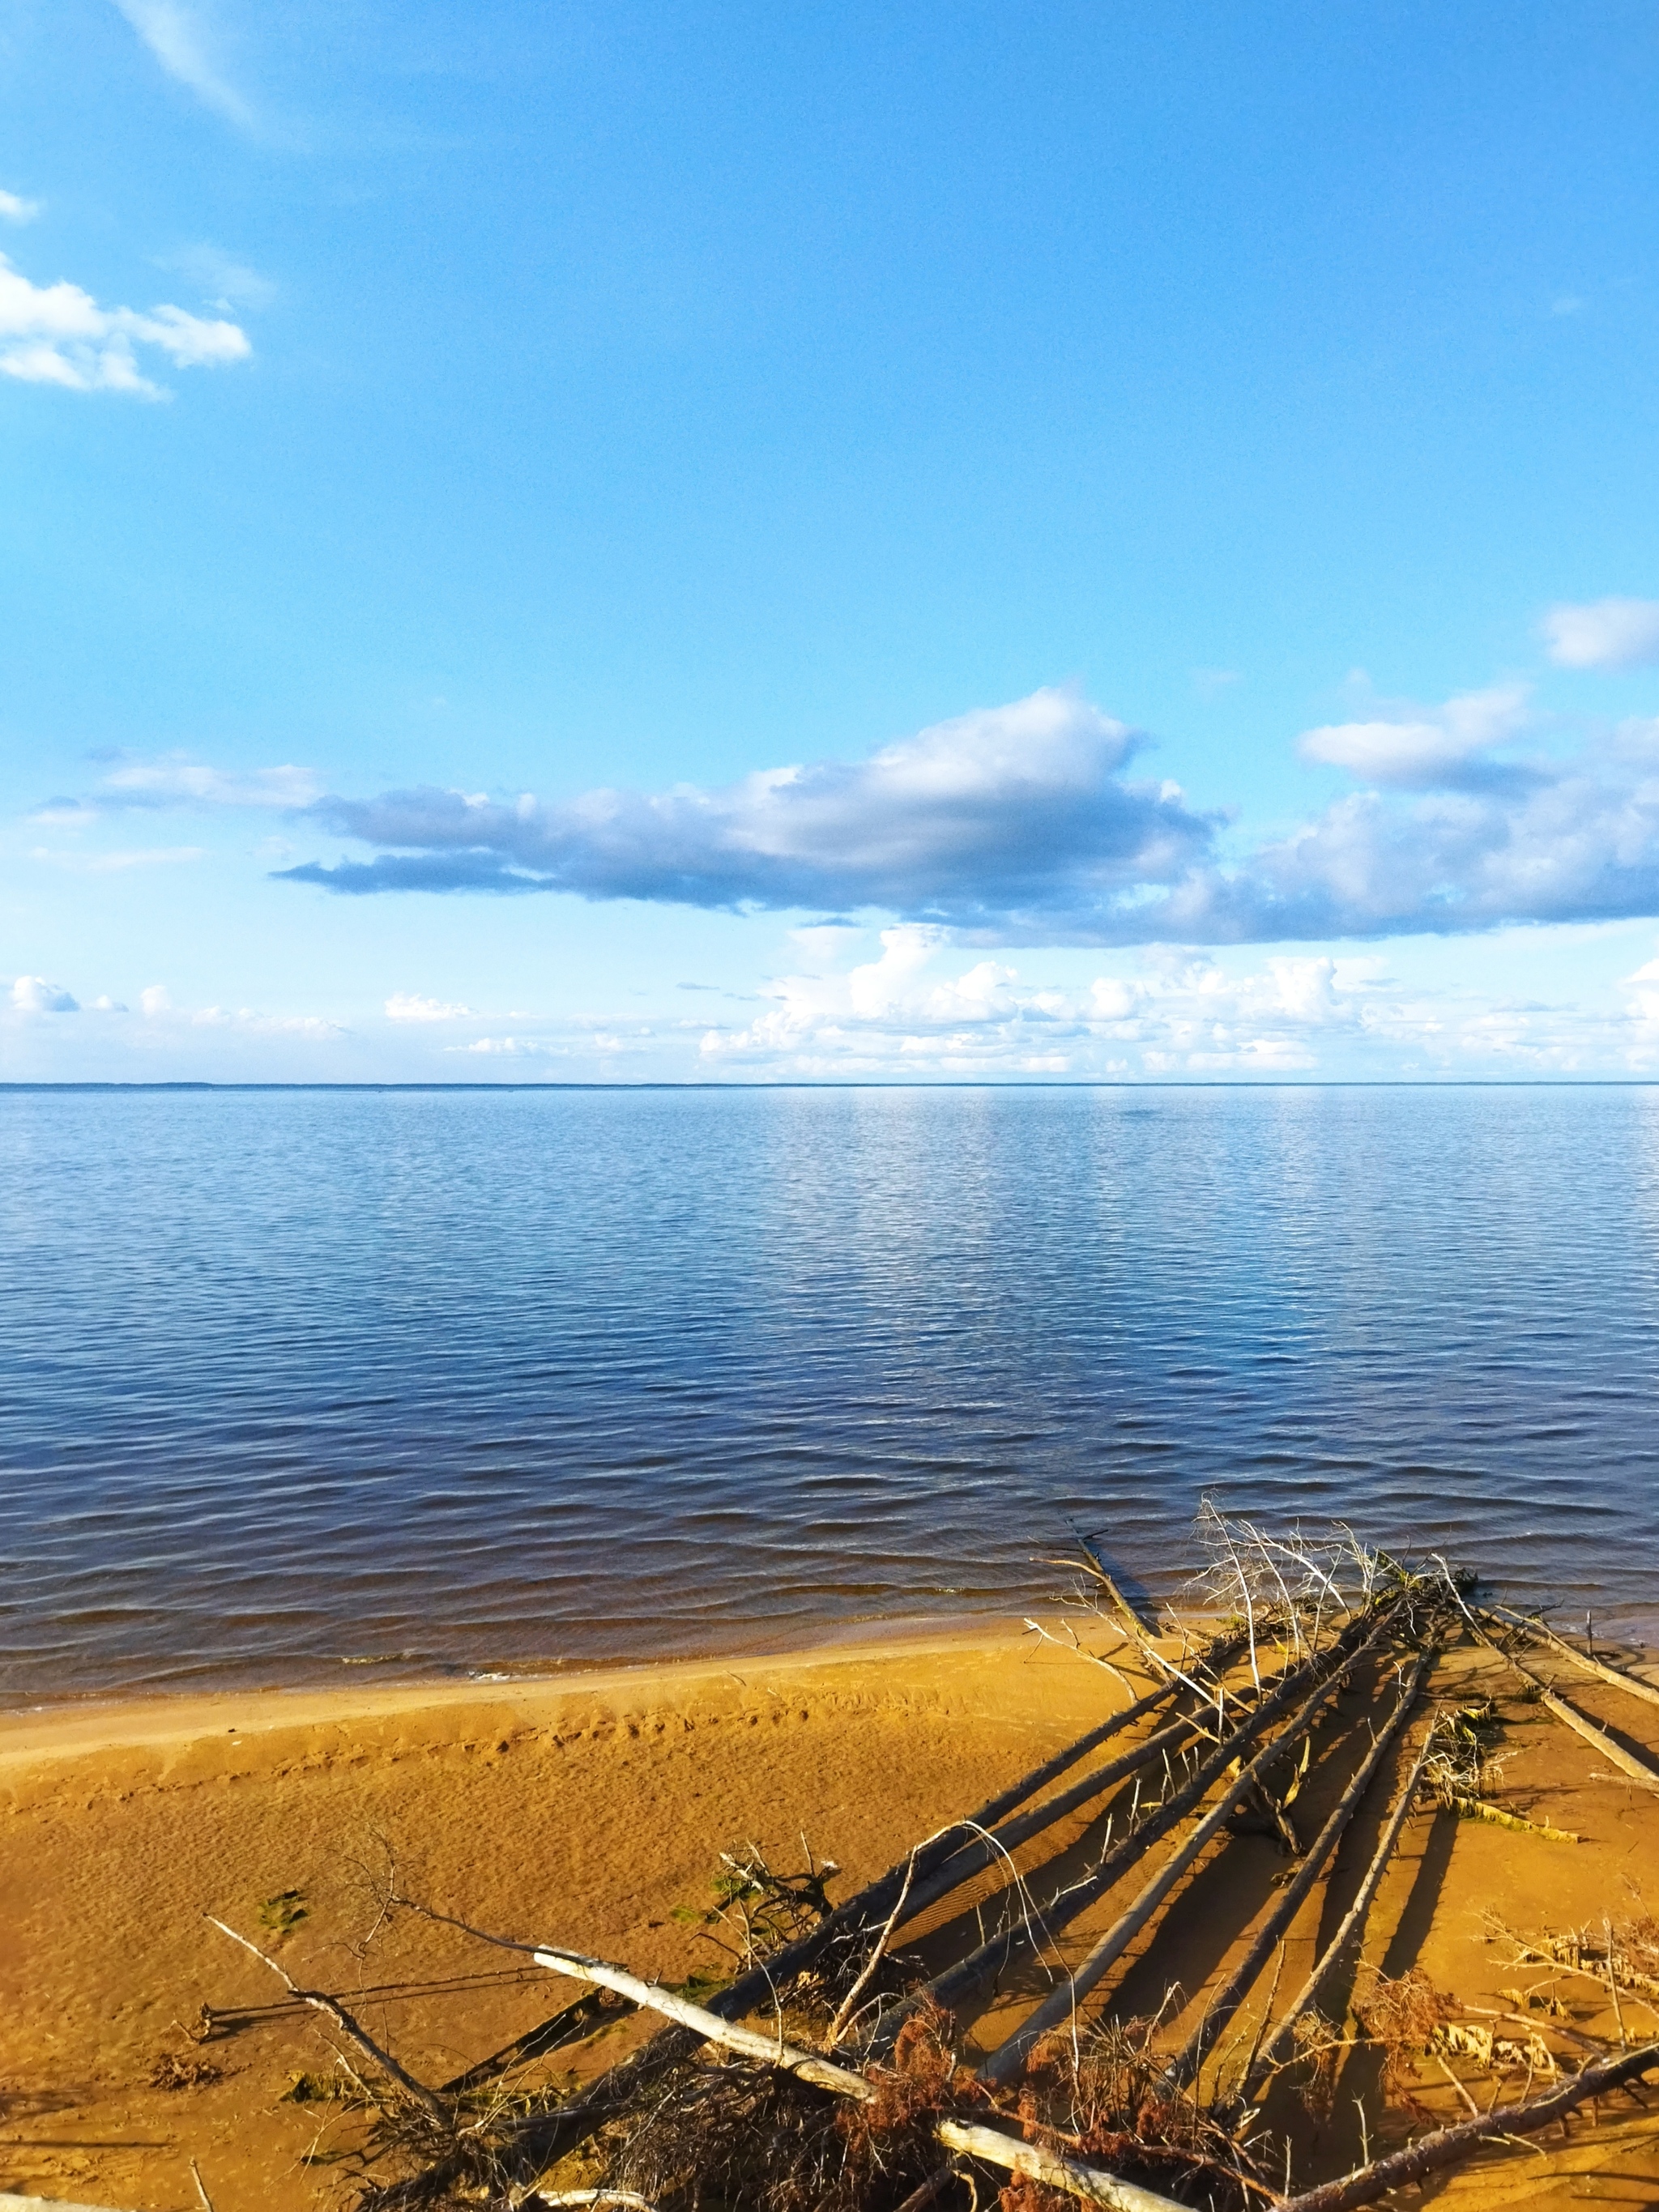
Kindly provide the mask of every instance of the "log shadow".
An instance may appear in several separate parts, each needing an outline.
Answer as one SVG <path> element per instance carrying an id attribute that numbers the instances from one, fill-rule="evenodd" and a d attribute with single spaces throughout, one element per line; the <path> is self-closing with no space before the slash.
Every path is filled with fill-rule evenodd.
<path id="1" fill-rule="evenodd" d="M 1190 1877 L 1158 1921 L 1152 1940 L 1132 1962 L 1107 2001 L 1102 2016 L 1124 2021 L 1157 2014 L 1173 1988 L 1179 1995 L 1169 2018 L 1177 2017 L 1186 2001 L 1206 1986 L 1231 1948 L 1269 1904 L 1274 1893 L 1275 1880 L 1291 1863 L 1275 1844 L 1262 1836 L 1235 1836 Z"/>
<path id="2" fill-rule="evenodd" d="M 919 1961 L 924 1978 L 934 1976 L 977 1949 L 987 1939 L 1021 1923 L 1028 1898 L 1036 1919 L 1056 1893 L 1090 1875 L 1111 1840 L 1121 1835 L 1135 1800 L 1133 1778 L 1119 1789 L 1069 1843 L 1048 1857 L 1031 1860 L 1019 1869 L 1024 1892 L 1008 1881 L 902 1945 L 908 1961 Z M 1054 1973 L 1027 1950 L 1004 1968 L 986 1994 L 963 2008 L 963 2025 L 989 2006 L 1024 1994 L 1038 1999 L 1053 1985 Z M 1006 1862 L 998 1861 L 989 1871 L 1006 1873 Z"/>
<path id="3" fill-rule="evenodd" d="M 1315 2131 L 1310 2147 L 1336 2172 L 1358 2164 L 1368 2130 L 1372 2156 L 1390 2130 L 1381 2088 L 1383 2054 L 1362 2046 L 1351 2051 L 1339 2071 L 1330 2119 Z M 1401 1914 L 1380 1965 L 1379 1972 L 1393 1979 L 1415 1964 L 1426 1940 L 1443 1889 L 1456 1838 L 1457 1815 L 1443 1808 L 1437 1810 Z M 1328 1988 L 1322 2009 L 1334 2021 L 1344 2020 L 1352 2000 L 1364 1948 L 1363 1942 L 1356 1948 L 1353 1960 Z M 1363 2100 L 1365 2123 L 1363 2129 L 1357 2100 Z"/>
<path id="4" fill-rule="evenodd" d="M 1172 1983 L 1191 1991 L 1203 1987 L 1232 1946 L 1263 1911 L 1288 1863 L 1273 1840 L 1236 1834 L 1182 1881 L 1179 1911 L 1165 1905 L 1141 1955 L 1132 1963 L 1105 2012 L 1122 2017 L 1159 2009 Z M 1370 1746 L 1350 1717 L 1341 1716 L 1297 1804 L 1304 1837 L 1310 1841 Z M 929 1932 L 921 1946 L 933 1972 L 960 1957 L 1018 1915 L 1018 1901 L 1006 1887 L 971 1912 L 963 1912 Z M 1088 1875 L 1098 1859 L 1107 1833 L 1104 1811 L 1064 1850 L 1024 1875 L 1040 1907 L 1067 1885 Z M 1025 1997 L 1038 2002 L 1054 1985 L 1056 1970 L 1041 1956 L 1024 1950 L 1005 1967 L 985 1995 L 961 2011 L 964 2026 L 990 2009 Z M 1134 1799 L 1132 1784 L 1116 1793 L 1109 1808 L 1114 1820 L 1128 1813 Z M 1139 1887 L 1149 1870 L 1146 1864 L 1127 1870 L 1121 1881 Z"/>
<path id="5" fill-rule="evenodd" d="M 1275 1889 L 1301 1863 L 1288 1859 L 1271 1839 L 1248 1835 L 1236 1835 L 1188 1880 L 1177 1911 L 1167 1907 L 1146 1947 L 1126 1971 L 1106 2010 L 1121 2021 L 1156 2013 L 1171 1986 L 1194 1996 L 1219 1972 L 1230 1951 L 1273 1904 Z M 1331 1738 L 1292 1810 L 1302 1844 L 1310 1845 L 1370 1750 L 1370 1740 L 1350 1715 L 1337 1718 L 1340 1732 Z"/>

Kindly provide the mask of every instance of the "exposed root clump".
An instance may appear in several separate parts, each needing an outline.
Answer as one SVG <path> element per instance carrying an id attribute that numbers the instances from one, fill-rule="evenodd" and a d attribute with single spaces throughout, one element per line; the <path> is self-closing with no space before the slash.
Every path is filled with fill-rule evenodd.
<path id="1" fill-rule="evenodd" d="M 1380 2084 L 1384 2094 L 1420 2118 L 1427 2113 L 1415 2093 L 1418 2074 L 1417 2061 L 1431 2049 L 1437 2034 L 1460 2009 L 1455 1997 L 1437 1990 L 1420 1969 L 1412 1968 L 1395 1979 L 1369 1969 L 1369 1985 L 1354 2003 L 1354 2012 L 1363 2031 L 1382 2057 Z"/>
<path id="2" fill-rule="evenodd" d="M 1043 2039 L 1032 2051 L 1017 2108 L 1027 2137 L 1207 2212 L 1231 2212 L 1249 2203 L 1255 2164 L 1232 2129 L 1188 2091 L 1170 2087 L 1164 2054 L 1156 2048 L 1157 2020 L 1099 2023 L 1078 2036 L 1061 2030 Z M 1017 2177 L 1002 2192 L 1004 2212 L 1068 2212 L 1075 2200 L 1024 2177 Z"/>
<path id="3" fill-rule="evenodd" d="M 906 2021 L 888 2063 L 867 2069 L 875 2097 L 864 2104 L 836 2103 L 781 2070 L 736 2060 L 684 2068 L 648 2105 L 611 2134 L 602 2185 L 641 2195 L 667 2212 L 880 2212 L 900 2203 L 940 2161 L 932 2124 L 943 2111 L 972 2101 L 943 2015 L 929 2009 Z"/>

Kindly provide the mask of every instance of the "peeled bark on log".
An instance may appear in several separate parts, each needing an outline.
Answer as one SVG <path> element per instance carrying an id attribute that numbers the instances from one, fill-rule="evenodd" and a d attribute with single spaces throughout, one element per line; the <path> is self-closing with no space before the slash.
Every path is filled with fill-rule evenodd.
<path id="1" fill-rule="evenodd" d="M 696 2038 L 796 2075 L 814 2086 L 866 2104 L 875 2101 L 878 2088 L 864 2076 L 775 2037 L 744 2028 L 615 1966 L 573 1953 L 542 1948 L 534 1953 L 537 1962 L 552 1971 L 610 1988 L 682 2025 Z M 1182 2212 L 1174 2201 L 1097 2169 L 1012 2138 L 988 2125 L 942 2117 L 933 2122 L 934 2136 L 948 2148 L 1026 2176 L 1089 2203 L 1111 2208 L 1111 2212 Z"/>
<path id="2" fill-rule="evenodd" d="M 1261 1974 L 1281 1936 L 1288 1929 L 1366 1793 L 1378 1769 L 1416 1703 L 1438 1654 L 1432 1645 L 1420 1654 L 1391 1716 L 1308 1851 L 1300 1869 L 1281 1893 L 1246 1954 L 1168 2070 L 1168 2078 L 1175 2086 L 1184 2086 L 1199 2075 L 1206 2051 L 1214 2048 Z"/>
<path id="3" fill-rule="evenodd" d="M 1340 1664 L 1314 1689 L 1279 1736 L 1265 1746 L 1224 1790 L 1188 1839 L 1158 1870 L 1066 1982 L 1058 1986 L 982 2063 L 979 2077 L 993 2085 L 1008 2081 L 1022 2069 L 1029 2053 L 1041 2037 L 1072 2017 L 1079 2003 L 1109 1972 L 1158 1910 L 1171 1888 L 1202 1852 L 1252 1784 L 1287 1747 L 1304 1735 L 1340 1686 L 1346 1668 Z M 1379 1622 L 1372 1634 L 1380 1635 L 1385 1624 Z"/>
<path id="4" fill-rule="evenodd" d="M 1651 2044 L 1589 2069 L 1538 2097 L 1515 2106 L 1498 2108 L 1476 2119 L 1436 2131 L 1403 2149 L 1340 2178 L 1280 2201 L 1280 2212 L 1351 2212 L 1434 2172 L 1475 2155 L 1486 2143 L 1542 2130 L 1589 2100 L 1607 2094 L 1659 2067 L 1659 2044 Z"/>

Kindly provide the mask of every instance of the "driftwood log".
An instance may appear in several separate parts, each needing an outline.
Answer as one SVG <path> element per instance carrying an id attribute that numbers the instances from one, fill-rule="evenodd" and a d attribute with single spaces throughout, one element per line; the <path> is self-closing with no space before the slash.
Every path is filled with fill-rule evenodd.
<path id="1" fill-rule="evenodd" d="M 926 1839 L 818 1925 L 712 1998 L 709 2009 L 720 2018 L 737 2021 L 771 2000 L 776 1989 L 811 1966 L 834 1942 L 873 1935 L 884 1925 L 908 1880 L 913 1884 L 908 1911 L 913 1917 L 945 1892 L 931 1887 L 928 1878 L 954 1858 L 952 1889 L 1011 1845 L 986 1840 L 986 1832 L 1104 1741 L 1177 1698 L 1182 1685 L 1170 1680 L 1115 1713 L 959 1820 Z M 680 2063 L 696 2047 L 681 2029 L 670 2026 L 554 2112 L 532 2115 L 520 2123 L 515 2135 L 520 2154 L 528 2166 L 542 2165 L 584 2140 L 655 2076 Z M 1218 1667 L 1236 1657 L 1243 1642 L 1234 1635 L 1207 1648 Z M 1109 1786 L 1096 1776 L 1087 1794 Z"/>
<path id="2" fill-rule="evenodd" d="M 1536 2098 L 1492 2111 L 1455 2127 L 1439 2130 L 1392 2154 L 1281 2202 L 1280 2212 L 1348 2212 L 1474 2155 L 1485 2146 L 1544 2130 L 1585 2102 L 1627 2085 L 1659 2068 L 1659 2043 L 1653 2043 L 1589 2068 Z"/>
<path id="3" fill-rule="evenodd" d="M 866 2076 L 773 2036 L 742 2027 L 613 1965 L 567 1951 L 540 1948 L 534 1954 L 538 1963 L 553 1972 L 607 1987 L 681 2025 L 701 2043 L 712 2043 L 757 2062 L 789 2073 L 817 2087 L 865 2104 L 874 2102 L 879 2092 Z M 993 2126 L 944 2116 L 932 2122 L 934 2135 L 946 2148 L 1020 2174 L 1111 2212 L 1182 2212 L 1175 2201 L 1092 2166 L 1011 2137 Z"/>
<path id="4" fill-rule="evenodd" d="M 1650 1704 L 1659 1706 L 1659 1686 L 1614 1667 L 1566 1641 L 1541 1620 L 1516 1613 L 1505 1607 L 1492 1607 L 1492 1614 L 1555 1650 L 1583 1671 L 1625 1692 Z"/>

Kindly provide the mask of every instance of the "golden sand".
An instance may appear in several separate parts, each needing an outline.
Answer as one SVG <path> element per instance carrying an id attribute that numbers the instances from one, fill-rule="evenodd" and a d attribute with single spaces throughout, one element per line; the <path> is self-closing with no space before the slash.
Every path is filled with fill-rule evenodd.
<path id="1" fill-rule="evenodd" d="M 416 1980 L 469 1985 L 358 2002 L 363 2019 L 422 2079 L 441 2081 L 526 2030 L 574 1992 L 447 1929 L 398 1918 L 362 1951 L 375 1917 L 372 1881 L 392 1855 L 402 1888 L 497 1933 L 573 1945 L 675 1981 L 709 1959 L 672 1911 L 702 1901 L 720 1850 L 753 1839 L 781 1863 L 799 1863 L 802 1839 L 843 1869 L 830 1893 L 843 1897 L 947 1819 L 965 1812 L 1125 1702 L 1112 1677 L 1000 1621 L 975 1632 L 501 1685 L 450 1684 L 148 1700 L 0 1717 L 0 2189 L 150 2212 L 194 2212 L 193 2157 L 219 2212 L 339 2202 L 350 2172 L 304 2156 L 335 2147 L 327 2108 L 283 2100 L 296 2074 L 331 2065 L 330 2032 L 314 2015 L 283 2012 L 196 2050 L 183 2032 L 202 2007 L 269 2006 L 281 1985 L 205 1923 L 210 1911 L 259 1939 L 261 1903 L 297 1891 L 306 1909 L 279 1954 L 301 1982 L 348 1991 Z M 1481 1934 L 1484 1906 L 1529 1931 L 1659 1909 L 1659 1802 L 1620 1780 L 1597 1778 L 1595 1754 L 1496 1678 L 1507 1717 L 1508 1796 L 1586 1840 L 1575 1848 L 1424 1813 L 1414 1819 L 1372 1916 L 1366 1955 L 1392 1973 L 1414 1962 L 1465 2001 L 1494 2004 L 1517 1977 Z M 1459 2205 L 1651 2203 L 1659 2199 L 1659 2129 L 1624 2104 L 1597 2130 L 1514 2154 L 1443 2191 Z M 1191 1878 L 1171 1923 L 1131 1964 L 1123 2001 L 1153 2007 L 1172 1979 L 1197 1993 L 1224 1971 L 1285 1863 L 1266 1839 L 1237 1838 Z M 1644 1709 L 1593 1682 L 1574 1680 L 1573 1701 L 1637 1741 L 1659 1739 Z M 922 1925 L 923 1953 L 957 1948 L 990 1877 Z M 162 2052 L 211 2060 L 222 2079 L 171 2090 L 149 2082 Z M 1314 1953 L 1322 1904 L 1316 1891 L 1287 1948 L 1283 1987 L 1294 1988 Z M 1358 2152 L 1356 2115 L 1338 2111 L 1319 2160 L 1336 2171 Z M 1388 1790 L 1378 1789 L 1348 1848 L 1368 1856 Z M 1113 1912 L 1110 1899 L 1067 1932 L 1066 1952 L 1083 1949 Z M 1055 1837 L 1081 1861 L 1092 1835 L 1085 1814 Z M 636 2030 L 612 2029 L 586 2063 L 608 2063 Z M 1626 1999 L 1633 2033 L 1654 2033 L 1653 2015 Z M 1460 1651 L 1442 1674 L 1493 1664 Z"/>

